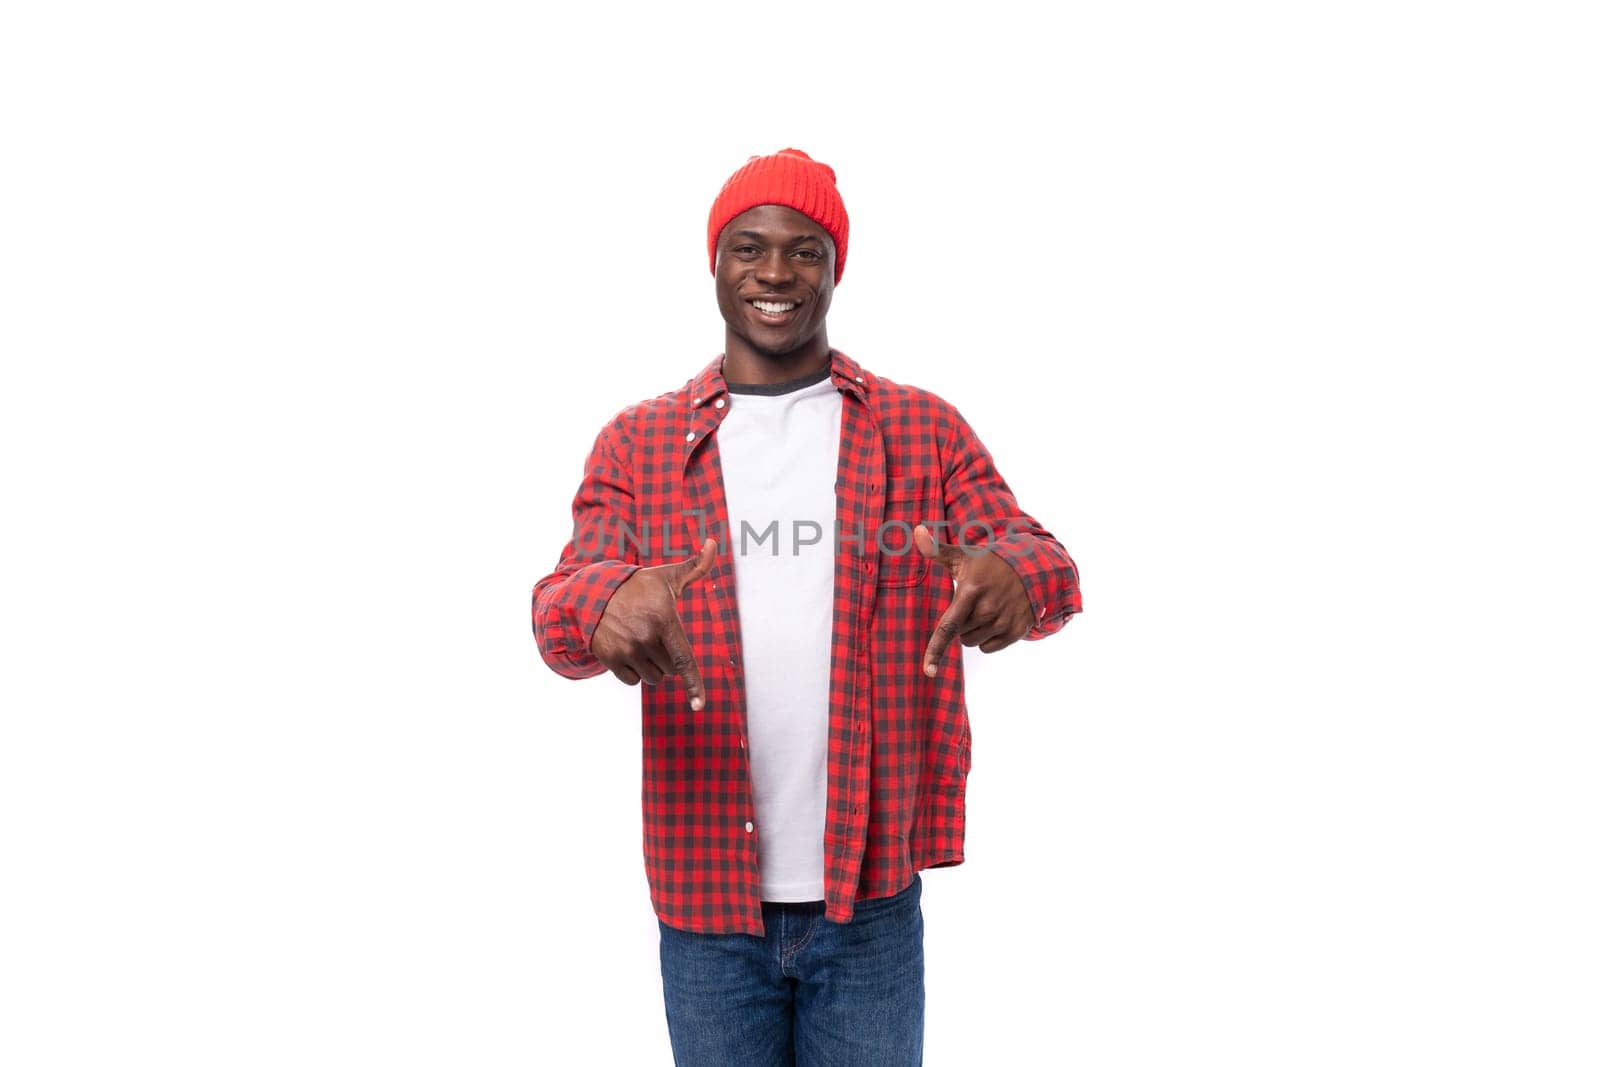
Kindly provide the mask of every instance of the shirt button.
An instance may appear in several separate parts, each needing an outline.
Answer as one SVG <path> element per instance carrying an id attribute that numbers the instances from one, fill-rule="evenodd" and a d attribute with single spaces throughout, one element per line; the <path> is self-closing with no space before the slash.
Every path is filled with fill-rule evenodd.
<path id="1" fill-rule="evenodd" d="M 862 722 L 858 724 L 858 733 L 866 733 L 866 724 Z"/>
<path id="2" fill-rule="evenodd" d="M 692 404 L 695 406 L 701 405 L 703 398 L 699 397 L 695 397 L 692 401 Z"/>
<path id="3" fill-rule="evenodd" d="M 741 737 L 740 742 L 741 749 L 746 749 L 746 742 L 745 738 Z"/>
<path id="4" fill-rule="evenodd" d="M 747 833 L 754 831 L 753 822 L 747 821 L 745 824 L 745 829 Z"/>
<path id="5" fill-rule="evenodd" d="M 685 441 L 690 442 L 694 442 L 696 435 L 694 431 L 689 431 L 686 435 Z"/>
<path id="6" fill-rule="evenodd" d="M 853 379 L 858 383 L 864 383 L 864 378 L 860 376 L 857 376 Z"/>
<path id="7" fill-rule="evenodd" d="M 726 402 L 724 398 L 718 398 L 714 404 L 715 408 L 720 409 L 725 407 Z"/>

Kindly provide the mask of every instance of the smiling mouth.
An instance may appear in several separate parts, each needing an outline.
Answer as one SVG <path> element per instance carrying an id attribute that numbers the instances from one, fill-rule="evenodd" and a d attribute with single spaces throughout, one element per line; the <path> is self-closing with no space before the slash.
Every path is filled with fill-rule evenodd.
<path id="1" fill-rule="evenodd" d="M 775 301 L 758 299 L 749 301 L 756 309 L 762 318 L 776 321 L 780 321 L 787 317 L 800 303 L 796 301 Z"/>

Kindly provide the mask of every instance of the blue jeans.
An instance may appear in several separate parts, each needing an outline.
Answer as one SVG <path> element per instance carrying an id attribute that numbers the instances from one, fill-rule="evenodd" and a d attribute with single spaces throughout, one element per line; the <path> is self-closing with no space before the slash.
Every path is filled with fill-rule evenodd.
<path id="1" fill-rule="evenodd" d="M 824 902 L 761 903 L 766 935 L 689 933 L 661 923 L 661 959 L 666 1013 L 675 1063 L 680 1067 L 912 1067 L 921 1065 L 925 998 L 920 874 L 914 872 L 910 884 L 894 896 L 857 901 L 851 922 L 841 924 L 823 918 Z"/>

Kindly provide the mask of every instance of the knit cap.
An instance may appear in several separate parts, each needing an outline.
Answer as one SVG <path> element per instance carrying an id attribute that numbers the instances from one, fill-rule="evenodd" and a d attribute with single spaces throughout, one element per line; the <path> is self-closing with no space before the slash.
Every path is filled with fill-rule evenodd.
<path id="1" fill-rule="evenodd" d="M 842 276 L 848 244 L 849 219 L 837 189 L 834 169 L 795 148 L 786 148 L 769 156 L 753 156 L 727 180 L 712 206 L 708 222 L 708 248 L 711 271 L 715 275 L 717 238 L 728 222 L 750 208 L 765 204 L 776 204 L 792 208 L 816 222 L 830 235 L 835 246 L 836 258 L 834 280 L 836 284 Z"/>

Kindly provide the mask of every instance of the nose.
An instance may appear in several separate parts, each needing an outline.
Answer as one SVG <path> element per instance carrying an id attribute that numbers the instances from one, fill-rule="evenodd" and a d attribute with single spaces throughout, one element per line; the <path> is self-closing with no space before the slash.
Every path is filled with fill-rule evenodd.
<path id="1" fill-rule="evenodd" d="M 791 283 L 793 277 L 792 267 L 781 248 L 773 248 L 762 258 L 757 267 L 757 278 L 764 284 L 778 289 Z"/>

